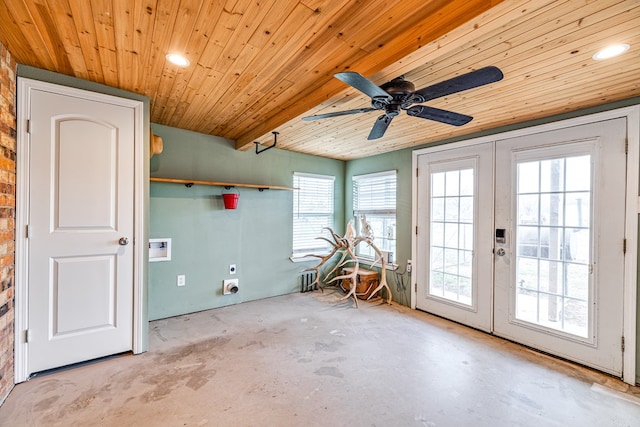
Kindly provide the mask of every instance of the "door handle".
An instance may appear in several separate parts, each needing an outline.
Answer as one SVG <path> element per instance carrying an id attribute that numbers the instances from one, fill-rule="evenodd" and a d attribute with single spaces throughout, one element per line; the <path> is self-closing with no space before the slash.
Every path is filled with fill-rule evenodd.
<path id="1" fill-rule="evenodd" d="M 128 245 L 129 241 L 130 240 L 126 237 L 121 237 L 118 242 L 120 245 L 124 246 Z"/>
<path id="2" fill-rule="evenodd" d="M 507 253 L 506 252 L 504 248 L 498 248 L 496 251 L 496 253 L 497 255 L 502 257 L 503 256 Z"/>

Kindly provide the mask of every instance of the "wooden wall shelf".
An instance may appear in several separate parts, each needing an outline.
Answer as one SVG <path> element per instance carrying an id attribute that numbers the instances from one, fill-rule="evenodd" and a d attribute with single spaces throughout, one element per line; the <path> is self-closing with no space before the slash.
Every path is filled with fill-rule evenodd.
<path id="1" fill-rule="evenodd" d="M 284 190 L 292 190 L 296 189 L 292 187 L 256 184 L 248 184 L 224 182 L 180 179 L 167 178 L 151 177 L 149 181 L 156 182 L 173 183 L 182 184 L 188 187 L 195 185 L 207 185 L 212 186 L 233 187 L 254 188 L 262 191 L 267 189 Z"/>

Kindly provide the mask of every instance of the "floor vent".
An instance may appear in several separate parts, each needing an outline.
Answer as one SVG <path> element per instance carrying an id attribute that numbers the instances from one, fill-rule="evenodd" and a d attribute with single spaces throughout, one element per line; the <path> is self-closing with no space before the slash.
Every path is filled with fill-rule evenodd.
<path id="1" fill-rule="evenodd" d="M 319 289 L 317 283 L 313 284 L 316 278 L 316 272 L 305 272 L 300 276 L 301 292 L 307 292 Z"/>

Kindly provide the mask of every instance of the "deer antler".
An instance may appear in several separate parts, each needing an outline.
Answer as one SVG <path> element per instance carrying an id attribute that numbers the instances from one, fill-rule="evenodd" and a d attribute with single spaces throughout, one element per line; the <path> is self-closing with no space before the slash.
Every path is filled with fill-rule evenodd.
<path id="1" fill-rule="evenodd" d="M 325 280 L 338 269 L 344 266 L 348 263 L 355 262 L 355 260 L 351 259 L 346 259 L 347 255 L 349 255 L 347 251 L 345 250 L 344 250 L 342 254 L 341 258 L 338 262 L 325 276 Z M 335 280 L 331 280 L 329 283 L 333 282 Z M 340 248 L 342 249 L 347 249 L 345 248 Z"/>
<path id="2" fill-rule="evenodd" d="M 368 242 L 371 247 L 373 248 L 376 253 L 377 257 L 376 261 L 372 265 L 377 264 L 379 260 L 381 263 L 381 276 L 378 287 L 372 291 L 367 300 L 371 299 L 375 294 L 383 288 L 386 288 L 388 297 L 386 302 L 391 305 L 392 298 L 392 294 L 390 288 L 387 283 L 386 274 L 386 261 L 382 255 L 381 251 L 372 242 Z"/>
<path id="3" fill-rule="evenodd" d="M 346 247 L 346 252 L 351 256 L 351 260 L 346 261 L 349 262 L 354 262 L 354 267 L 352 272 L 348 274 L 334 277 L 330 282 L 346 279 L 350 279 L 352 283 L 351 284 L 349 291 L 341 300 L 344 300 L 350 297 L 353 297 L 356 307 L 358 307 L 358 303 L 356 293 L 355 295 L 356 289 L 357 279 L 359 268 L 359 263 L 357 260 L 350 247 Z"/>
<path id="4" fill-rule="evenodd" d="M 339 248 L 335 246 L 331 253 L 327 255 L 318 255 L 314 254 L 306 255 L 313 257 L 320 258 L 320 263 L 313 267 L 307 268 L 303 270 L 303 272 L 310 271 L 314 271 L 316 272 L 314 281 L 310 285 L 311 289 L 314 285 L 318 285 L 318 287 L 323 293 L 323 286 L 321 285 L 319 280 L 321 267 L 330 259 L 332 258 Z"/>
<path id="5" fill-rule="evenodd" d="M 327 226 L 323 228 L 330 232 L 333 242 L 325 237 L 318 237 L 318 239 L 324 240 L 330 244 L 333 248 L 330 254 L 326 255 L 309 255 L 320 259 L 319 264 L 314 267 L 307 268 L 303 271 L 316 271 L 316 277 L 314 281 L 311 285 L 318 284 L 319 288 L 323 291 L 323 287 L 319 284 L 320 271 L 321 267 L 339 251 L 343 251 L 341 258 L 335 266 L 325 276 L 324 281 L 337 270 L 350 263 L 354 265 L 352 272 L 334 277 L 328 283 L 349 279 L 352 284 L 347 295 L 340 299 L 343 300 L 352 297 L 357 308 L 358 304 L 356 293 L 356 287 L 359 268 L 359 262 L 353 251 L 358 244 L 364 242 L 374 250 L 376 254 L 376 261 L 371 265 L 376 265 L 379 261 L 381 264 L 381 277 L 378 287 L 369 295 L 368 300 L 384 287 L 388 294 L 387 303 L 391 304 L 392 294 L 386 278 L 386 260 L 382 255 L 382 253 L 373 242 L 374 238 L 373 230 L 367 220 L 365 215 L 361 215 L 362 232 L 360 235 L 356 235 L 352 220 L 348 221 L 346 232 L 344 236 L 340 236 Z"/>

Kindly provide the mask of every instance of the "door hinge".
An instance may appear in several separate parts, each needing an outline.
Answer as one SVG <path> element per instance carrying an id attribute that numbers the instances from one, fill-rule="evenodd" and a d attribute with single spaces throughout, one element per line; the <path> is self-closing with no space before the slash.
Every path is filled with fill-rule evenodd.
<path id="1" fill-rule="evenodd" d="M 621 351 L 624 352 L 625 350 L 625 339 L 623 335 L 621 338 Z"/>
<path id="2" fill-rule="evenodd" d="M 414 290 L 417 294 L 417 283 L 418 282 L 414 283 Z"/>
<path id="3" fill-rule="evenodd" d="M 415 234 L 418 235 L 418 226 L 416 226 L 415 230 Z"/>
<path id="4" fill-rule="evenodd" d="M 29 343 L 31 338 L 31 334 L 29 329 L 27 329 L 26 331 L 25 329 L 24 340 L 25 338 L 25 343 Z"/>
<path id="5" fill-rule="evenodd" d="M 28 240 L 29 236 L 29 225 L 26 225 L 25 228 L 25 238 L 27 238 Z"/>
<path id="6" fill-rule="evenodd" d="M 628 154 L 629 144 L 629 140 L 627 139 L 629 138 L 625 139 L 625 154 Z"/>
<path id="7" fill-rule="evenodd" d="M 26 122 L 26 133 L 30 133 L 30 119 L 27 119 Z"/>
<path id="8" fill-rule="evenodd" d="M 416 168 L 416 179 L 419 175 L 419 170 L 420 169 Z"/>
<path id="9" fill-rule="evenodd" d="M 627 239 L 625 239 L 627 238 L 623 239 L 623 254 L 626 254 L 627 248 Z"/>

